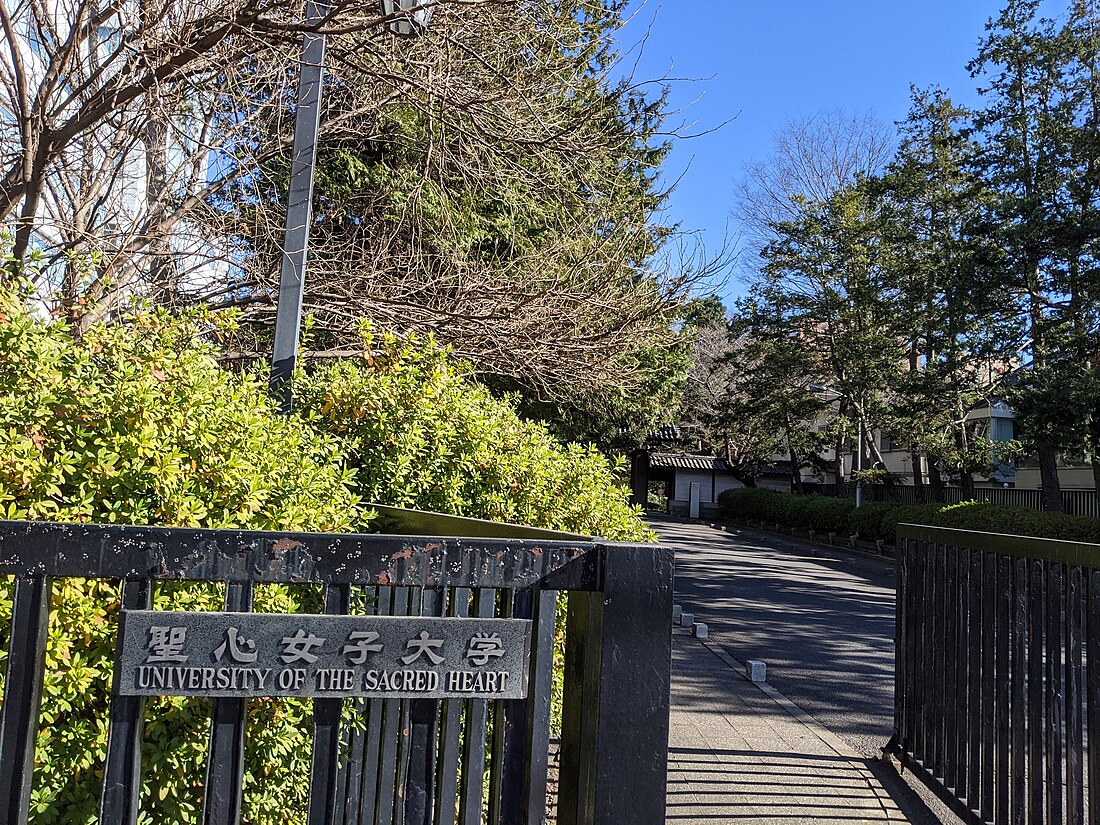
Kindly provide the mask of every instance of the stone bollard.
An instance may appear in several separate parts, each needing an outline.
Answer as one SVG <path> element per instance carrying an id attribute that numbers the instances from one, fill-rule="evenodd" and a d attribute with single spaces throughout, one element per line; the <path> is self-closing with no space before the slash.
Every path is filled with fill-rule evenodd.
<path id="1" fill-rule="evenodd" d="M 762 683 L 766 682 L 766 663 L 762 660 L 750 659 L 746 661 L 746 675 L 752 683 Z"/>
<path id="2" fill-rule="evenodd" d="M 689 628 L 694 624 L 694 614 L 686 612 L 682 612 L 680 618 L 680 624 L 682 627 Z"/>
<path id="3" fill-rule="evenodd" d="M 674 623 L 679 621 L 680 617 L 682 613 L 682 606 L 678 604 L 674 604 L 672 610 L 672 619 Z"/>
<path id="4" fill-rule="evenodd" d="M 697 622 L 693 626 L 693 634 L 696 638 L 705 639 L 709 637 L 709 629 L 707 623 Z"/>

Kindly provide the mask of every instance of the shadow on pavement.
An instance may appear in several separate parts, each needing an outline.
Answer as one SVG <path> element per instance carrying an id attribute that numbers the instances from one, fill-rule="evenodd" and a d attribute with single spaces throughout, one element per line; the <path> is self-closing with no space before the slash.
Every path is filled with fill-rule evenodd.
<path id="1" fill-rule="evenodd" d="M 669 755 L 669 780 L 666 823 L 748 822 L 787 825 L 822 822 L 855 823 L 908 822 L 918 825 L 938 825 L 941 820 L 887 762 L 808 753 L 672 748 Z M 879 781 L 868 781 L 869 775 Z"/>

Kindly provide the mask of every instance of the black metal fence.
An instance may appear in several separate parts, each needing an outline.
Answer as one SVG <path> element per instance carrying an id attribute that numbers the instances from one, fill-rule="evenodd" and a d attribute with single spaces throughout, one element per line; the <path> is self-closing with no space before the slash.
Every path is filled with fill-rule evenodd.
<path id="1" fill-rule="evenodd" d="M 965 499 L 1026 508 L 1042 510 L 1042 490 L 979 487 Z M 1094 490 L 1062 490 L 1061 494 L 1065 513 L 1073 515 L 1100 517 L 1100 500 Z M 916 488 L 911 486 L 887 487 L 883 485 L 863 485 L 863 497 L 869 501 L 892 501 L 907 504 L 922 503 Z M 823 485 L 815 489 L 823 495 L 854 497 L 854 486 L 845 485 Z M 942 504 L 956 504 L 964 500 L 961 488 L 948 486 L 942 489 Z M 924 491 L 924 502 L 932 501 L 930 489 L 926 487 Z"/>
<path id="2" fill-rule="evenodd" d="M 888 747 L 967 822 L 1025 825 L 1100 822 L 1100 664 L 1100 625 L 1100 546 L 936 528 L 901 525 L 898 531 L 898 566 L 895 713 L 894 734 Z"/>
<path id="3" fill-rule="evenodd" d="M 540 825 L 546 819 L 555 610 L 559 590 L 569 592 L 565 647 L 565 690 L 556 801 L 558 824 L 625 822 L 653 825 L 664 823 L 671 641 L 672 551 L 656 546 L 556 540 L 459 539 L 384 535 L 295 534 L 0 522 L 0 575 L 16 577 L 7 671 L 0 717 L 0 823 L 27 824 L 35 758 L 52 577 L 121 579 L 124 608 L 148 609 L 159 581 L 176 580 L 225 582 L 227 611 L 249 611 L 254 583 L 324 584 L 326 613 L 348 613 L 356 591 L 370 594 L 376 614 L 533 618 L 529 698 L 521 700 L 367 699 L 350 705 L 363 724 L 348 725 L 349 709 L 343 699 L 316 699 L 308 822 L 314 825 Z M 111 703 L 100 822 L 133 825 L 141 808 L 142 698 L 114 694 Z M 238 823 L 242 803 L 245 699 L 216 699 L 211 701 L 211 728 L 203 805 L 206 825 Z"/>

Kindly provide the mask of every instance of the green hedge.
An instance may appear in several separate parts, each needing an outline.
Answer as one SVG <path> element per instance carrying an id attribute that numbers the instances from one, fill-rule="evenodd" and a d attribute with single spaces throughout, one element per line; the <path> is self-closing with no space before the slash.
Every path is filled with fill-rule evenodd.
<path id="1" fill-rule="evenodd" d="M 852 500 L 817 496 L 801 496 L 755 488 L 744 488 L 722 492 L 718 498 L 723 514 L 730 517 L 756 520 L 804 529 L 857 536 L 871 541 L 880 539 L 894 543 L 898 523 L 910 523 L 998 533 L 1100 543 L 1100 519 L 1046 512 L 987 503 L 968 502 L 952 505 L 933 504 L 911 505 L 882 502 L 867 502 L 858 510 Z"/>

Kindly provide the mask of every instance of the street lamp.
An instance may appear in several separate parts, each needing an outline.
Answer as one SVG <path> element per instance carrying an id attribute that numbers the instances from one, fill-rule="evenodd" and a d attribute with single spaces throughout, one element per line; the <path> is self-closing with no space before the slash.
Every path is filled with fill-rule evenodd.
<path id="1" fill-rule="evenodd" d="M 856 508 L 860 508 L 862 504 L 862 485 L 863 483 L 862 474 L 863 434 L 863 421 L 861 416 L 857 423 L 857 438 L 855 460 L 856 483 L 855 496 L 855 504 Z"/>
<path id="2" fill-rule="evenodd" d="M 392 33 L 402 36 L 416 36 L 426 31 L 434 9 L 434 0 L 430 3 L 425 0 L 380 0 L 380 9 L 383 16 L 389 21 L 387 25 Z"/>
<path id="3" fill-rule="evenodd" d="M 325 34 L 307 30 L 303 38 L 301 65 L 297 95 L 297 106 L 289 183 L 289 192 L 270 379 L 272 393 L 284 413 L 289 413 L 292 405 L 291 379 L 296 365 L 308 247 L 323 81 L 323 67 L 326 41 Z M 380 9 L 392 33 L 414 37 L 425 32 L 436 0 L 380 0 Z M 307 0 L 304 24 L 309 28 L 319 28 L 330 11 L 330 0 Z"/>

